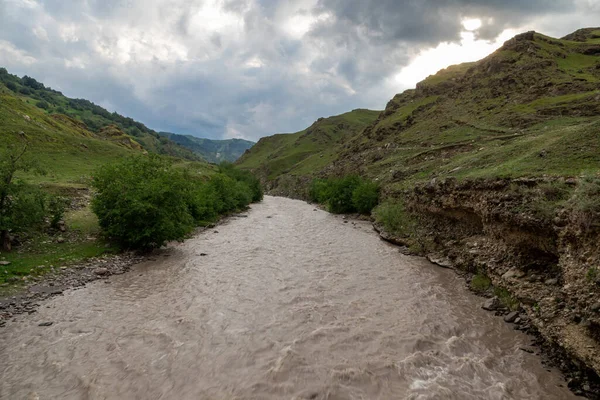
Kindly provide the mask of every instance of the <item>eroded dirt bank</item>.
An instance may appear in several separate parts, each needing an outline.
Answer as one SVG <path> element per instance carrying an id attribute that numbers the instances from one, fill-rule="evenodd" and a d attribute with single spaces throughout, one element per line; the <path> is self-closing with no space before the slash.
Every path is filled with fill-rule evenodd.
<path id="1" fill-rule="evenodd" d="M 407 244 L 444 266 L 450 266 L 470 273 L 467 278 L 487 276 L 493 285 L 486 293 L 491 297 L 498 289 L 507 294 L 512 310 L 517 310 L 522 329 L 540 335 L 541 343 L 566 373 L 573 391 L 599 399 L 600 388 L 597 374 L 600 370 L 600 273 L 600 254 L 598 221 L 573 208 L 571 200 L 567 199 L 558 211 L 555 203 L 556 188 L 575 187 L 581 183 L 574 179 L 504 179 L 459 182 L 453 179 L 433 181 L 406 192 L 394 194 L 404 200 L 417 228 L 405 237 L 390 238 L 400 244 Z"/>
<path id="2" fill-rule="evenodd" d="M 237 218 L 168 250 L 168 256 L 138 264 L 127 273 L 91 283 L 81 290 L 69 290 L 45 303 L 33 315 L 20 315 L 0 331 L 0 398 L 123 399 L 127 398 L 230 399 L 393 399 L 575 399 L 558 372 L 542 367 L 539 357 L 527 352 L 531 339 L 480 308 L 481 299 L 468 292 L 455 272 L 434 267 L 423 259 L 400 255 L 397 248 L 381 241 L 368 222 L 343 220 L 302 202 L 283 198 L 266 197 L 263 203 L 254 205 L 246 218 Z M 43 321 L 53 321 L 52 326 L 37 326 Z"/>

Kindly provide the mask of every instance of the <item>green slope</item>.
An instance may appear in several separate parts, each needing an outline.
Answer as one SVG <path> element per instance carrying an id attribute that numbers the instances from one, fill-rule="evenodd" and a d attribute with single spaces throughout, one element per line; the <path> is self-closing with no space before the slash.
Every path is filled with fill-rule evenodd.
<path id="1" fill-rule="evenodd" d="M 70 187 L 87 186 L 91 175 L 99 166 L 116 161 L 128 155 L 146 152 L 140 143 L 125 133 L 116 125 L 108 125 L 95 132 L 89 131 L 84 123 L 62 114 L 50 114 L 13 93 L 0 84 L 0 155 L 13 145 L 22 146 L 25 139 L 29 144 L 28 154 L 47 173 L 43 175 L 32 174 L 27 177 L 29 182 L 33 182 Z M 188 161 L 185 163 L 196 169 L 209 171 L 211 167 L 204 163 Z"/>
<path id="2" fill-rule="evenodd" d="M 160 135 L 168 138 L 174 142 L 190 150 L 204 160 L 213 163 L 219 163 L 223 161 L 232 162 L 236 161 L 245 151 L 252 147 L 256 143 L 241 139 L 217 140 L 196 137 L 189 135 L 182 135 L 166 132 L 160 132 Z"/>
<path id="3" fill-rule="evenodd" d="M 0 86 L 17 98 L 36 107 L 47 114 L 61 114 L 70 118 L 73 122 L 78 124 L 84 129 L 97 133 L 107 126 L 114 126 L 121 130 L 123 135 L 127 135 L 149 152 L 193 160 L 198 159 L 191 151 L 158 134 L 141 123 L 117 113 L 112 113 L 101 107 L 85 99 L 74 99 L 66 97 L 60 92 L 47 87 L 33 78 L 26 76 L 22 78 L 11 74 L 4 68 L 0 68 Z"/>
<path id="4" fill-rule="evenodd" d="M 303 145 L 295 142 L 302 134 L 280 135 L 262 139 L 240 162 L 240 166 L 267 170 L 269 179 L 285 174 L 342 175 L 356 173 L 376 179 L 392 190 L 411 186 L 416 182 L 444 176 L 466 177 L 510 177 L 552 175 L 568 176 L 598 172 L 600 168 L 600 28 L 592 28 L 579 31 L 562 39 L 556 39 L 532 32 L 519 35 L 505 43 L 503 47 L 481 61 L 453 66 L 443 70 L 419 83 L 416 88 L 395 96 L 373 123 L 343 139 L 346 143 L 341 147 L 337 141 L 324 142 L 320 148 L 303 153 Z M 324 154 L 322 159 L 315 158 L 314 154 Z M 310 161 L 301 162 L 311 156 Z"/>
<path id="5" fill-rule="evenodd" d="M 379 111 L 358 109 L 341 115 L 320 119 L 307 129 L 293 134 L 279 134 L 263 138 L 240 158 L 237 163 L 242 168 L 255 170 L 265 179 L 271 180 L 283 174 L 308 175 L 328 165 L 335 157 L 340 148 L 352 137 L 374 121 L 379 116 Z"/>

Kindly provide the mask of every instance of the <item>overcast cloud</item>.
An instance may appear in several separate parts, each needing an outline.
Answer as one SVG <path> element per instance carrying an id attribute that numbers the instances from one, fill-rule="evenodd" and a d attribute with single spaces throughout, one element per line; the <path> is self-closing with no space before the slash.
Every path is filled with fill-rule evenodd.
<path id="1" fill-rule="evenodd" d="M 279 132 L 292 132 L 302 129 L 319 117 L 333 115 L 356 108 L 382 108 L 394 94 L 415 85 L 420 72 L 442 68 L 450 63 L 480 57 L 499 45 L 508 35 L 532 29 L 554 36 L 562 36 L 581 27 L 597 25 L 600 20 L 600 0 L 379 0 L 70 0 L 0 0 L 0 65 L 21 76 L 27 74 L 72 97 L 86 98 L 109 109 L 139 120 L 154 129 L 214 138 L 244 137 L 252 140 Z M 481 26 L 467 34 L 463 21 L 481 19 Z"/>

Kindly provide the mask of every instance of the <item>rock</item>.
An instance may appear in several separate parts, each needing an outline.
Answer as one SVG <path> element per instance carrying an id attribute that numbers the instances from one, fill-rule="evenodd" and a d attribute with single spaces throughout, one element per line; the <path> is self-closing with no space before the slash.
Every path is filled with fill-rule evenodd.
<path id="1" fill-rule="evenodd" d="M 505 272 L 502 276 L 502 279 L 506 280 L 516 278 L 516 279 L 521 278 L 525 276 L 524 272 L 514 267 Z"/>
<path id="2" fill-rule="evenodd" d="M 444 268 L 452 268 L 453 266 L 452 262 L 447 258 L 442 256 L 436 255 L 428 255 L 427 258 L 430 262 Z"/>
<path id="3" fill-rule="evenodd" d="M 550 279 L 547 279 L 545 282 L 546 285 L 550 286 L 554 286 L 558 284 L 558 279 L 554 278 Z"/>
<path id="4" fill-rule="evenodd" d="M 57 239 L 57 243 L 64 243 L 65 241 L 64 237 L 60 236 Z"/>
<path id="5" fill-rule="evenodd" d="M 515 319 L 514 322 L 516 324 L 520 324 L 522 321 L 520 317 L 519 317 Z"/>
<path id="6" fill-rule="evenodd" d="M 0 266 L 7 266 L 11 264 L 11 262 L 7 261 L 0 261 Z"/>
<path id="7" fill-rule="evenodd" d="M 487 299 L 482 306 L 483 309 L 489 311 L 494 311 L 501 307 L 500 301 L 497 296 L 492 298 L 488 299 Z"/>
<path id="8" fill-rule="evenodd" d="M 51 321 L 47 321 L 49 322 L 43 322 L 37 325 L 43 327 L 47 327 L 53 325 L 53 322 Z"/>
<path id="9" fill-rule="evenodd" d="M 519 313 L 515 311 L 513 312 L 511 312 L 504 317 L 504 321 L 508 323 L 512 323 L 516 321 L 516 320 L 519 316 Z"/>
<path id="10" fill-rule="evenodd" d="M 66 230 L 66 225 L 65 221 L 62 220 L 57 223 L 57 225 L 58 227 L 61 232 L 65 232 Z"/>
<path id="11" fill-rule="evenodd" d="M 101 268 L 97 268 L 93 271 L 95 275 L 103 276 L 107 275 L 109 272 L 107 268 L 105 268 L 99 267 Z"/>
<path id="12" fill-rule="evenodd" d="M 594 312 L 599 312 L 600 310 L 600 302 L 598 303 L 596 303 L 591 306 L 591 310 Z"/>

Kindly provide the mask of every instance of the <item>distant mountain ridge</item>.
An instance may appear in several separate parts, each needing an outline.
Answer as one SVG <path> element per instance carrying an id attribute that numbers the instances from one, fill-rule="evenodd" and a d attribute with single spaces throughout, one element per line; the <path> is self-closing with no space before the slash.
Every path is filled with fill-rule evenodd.
<path id="1" fill-rule="evenodd" d="M 233 162 L 237 160 L 247 150 L 254 146 L 254 142 L 241 139 L 215 140 L 203 138 L 199 138 L 191 135 L 183 135 L 166 132 L 159 132 L 160 135 L 192 151 L 195 155 L 199 156 L 206 161 L 213 163 L 219 163 L 224 161 Z"/>

